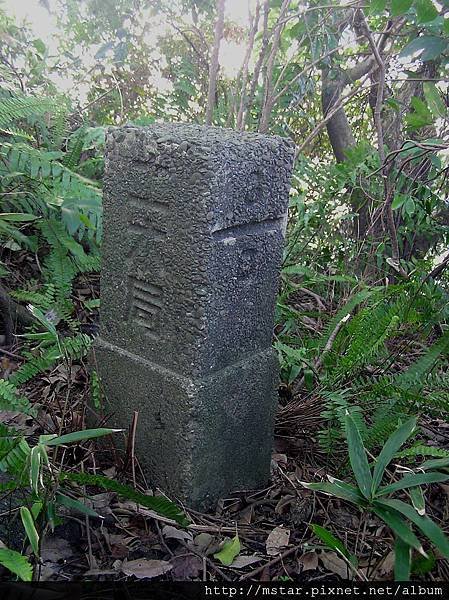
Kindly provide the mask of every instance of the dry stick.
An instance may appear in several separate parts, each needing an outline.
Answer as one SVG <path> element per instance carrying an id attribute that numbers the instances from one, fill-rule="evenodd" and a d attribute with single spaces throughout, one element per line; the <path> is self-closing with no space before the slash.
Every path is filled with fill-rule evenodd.
<path id="1" fill-rule="evenodd" d="M 12 353 L 8 351 L 3 348 L 0 348 L 0 353 L 5 355 L 11 358 L 18 360 L 24 360 L 24 358 L 16 354 Z"/>
<path id="2" fill-rule="evenodd" d="M 318 372 L 322 365 L 325 355 L 330 351 L 335 340 L 341 328 L 350 318 L 351 314 L 349 313 L 342 318 L 338 323 L 330 335 L 322 352 L 315 362 L 312 369 L 316 372 Z M 305 378 L 303 375 L 294 387 L 293 392 L 295 395 L 304 384 Z"/>
<path id="3" fill-rule="evenodd" d="M 225 0 L 217 0 L 217 19 L 215 27 L 214 42 L 209 71 L 209 82 L 207 103 L 205 121 L 206 125 L 211 125 L 212 121 L 213 111 L 215 103 L 216 86 L 217 80 L 220 43 L 223 36 L 224 24 L 224 16 Z"/>
<path id="4" fill-rule="evenodd" d="M 113 79 L 116 86 L 117 91 L 118 91 L 120 102 L 120 125 L 123 121 L 124 113 L 124 104 L 122 92 L 118 81 L 114 74 L 113 70 L 111 70 L 111 75 Z"/>
<path id="5" fill-rule="evenodd" d="M 208 66 L 208 64 L 204 57 L 204 53 L 201 52 L 195 45 L 191 39 L 187 34 L 187 33 L 173 23 L 171 23 L 172 27 L 184 38 L 191 47 L 195 53 L 198 57 L 203 66 L 204 66 L 206 70 Z"/>
<path id="6" fill-rule="evenodd" d="M 266 563 L 255 569 L 249 573 L 241 577 L 240 577 L 239 581 L 243 581 L 251 578 L 262 572 L 265 568 L 269 568 L 277 563 L 282 561 L 289 556 L 298 550 L 302 549 L 303 544 L 301 544 L 287 550 L 267 563 Z"/>
<path id="7" fill-rule="evenodd" d="M 133 418 L 131 426 L 131 461 L 132 475 L 134 488 L 136 488 L 136 484 L 135 461 L 135 444 L 137 424 L 139 412 L 134 410 Z"/>
<path id="8" fill-rule="evenodd" d="M 115 87 L 111 88 L 94 99 L 84 106 L 79 108 L 68 116 L 71 117 L 75 115 L 80 114 L 85 111 L 94 104 L 98 102 L 106 96 L 116 90 L 116 86 L 113 86 Z"/>

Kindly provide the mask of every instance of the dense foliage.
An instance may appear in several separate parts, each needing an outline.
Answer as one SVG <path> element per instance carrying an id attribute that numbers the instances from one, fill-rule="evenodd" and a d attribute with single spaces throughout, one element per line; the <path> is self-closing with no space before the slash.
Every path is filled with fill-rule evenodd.
<path id="1" fill-rule="evenodd" d="M 446 480 L 449 439 L 432 433 L 436 424 L 444 430 L 449 420 L 449 317 L 447 276 L 449 228 L 447 172 L 449 164 L 447 61 L 449 54 L 449 10 L 431 0 L 372 0 L 369 4 L 287 0 L 257 0 L 250 3 L 249 19 L 236 22 L 225 9 L 236 2 L 204 0 L 59 0 L 50 6 L 58 23 L 52 41 L 37 39 L 29 27 L 15 22 L 0 6 L 0 191 L 2 202 L 0 217 L 0 289 L 5 355 L 17 361 L 4 365 L 0 388 L 0 470 L 9 474 L 0 491 L 23 490 L 22 521 L 35 558 L 39 557 L 39 539 L 54 523 L 59 505 L 93 515 L 79 497 L 81 485 L 98 485 L 144 504 L 130 487 L 78 472 L 76 459 L 68 470 L 56 447 L 112 432 L 103 428 L 55 443 L 66 428 L 73 434 L 84 426 L 84 408 L 77 421 L 70 406 L 73 385 L 67 376 L 65 401 L 51 427 L 28 430 L 22 423 L 37 419 L 45 402 L 30 396 L 33 383 L 62 365 L 68 374 L 85 359 L 96 331 L 98 294 L 92 279 L 100 269 L 102 156 L 106 126 L 131 122 L 144 125 L 159 120 L 191 121 L 292 137 L 298 148 L 292 183 L 288 228 L 274 342 L 281 362 L 282 382 L 277 424 L 279 434 L 300 438 L 305 430 L 315 440 L 315 461 L 356 479 L 357 489 L 341 480 L 338 497 L 379 514 L 395 534 L 396 576 L 410 575 L 412 553 L 425 552 L 411 528 L 414 524 L 447 557 L 448 542 L 434 521 L 423 517 L 426 486 Z M 399 461 L 405 469 L 421 465 L 407 508 L 359 490 L 387 448 L 391 448 L 380 476 L 387 472 L 394 492 L 404 490 L 395 482 Z M 11 549 L 0 549 L 0 563 L 24 580 L 33 575 L 27 559 Z M 353 554 L 320 525 L 314 525 L 313 534 L 340 553 L 357 575 Z M 184 523 L 180 511 L 164 499 L 147 497 L 146 506 Z M 226 51 L 238 47 L 241 63 L 229 73 L 225 66 Z M 354 447 L 370 452 L 362 474 L 353 465 Z M 94 372 L 89 385 L 95 404 L 101 403 L 101 387 Z M 305 482 L 312 489 L 336 494 L 329 484 Z M 58 81 L 70 82 L 70 92 L 61 92 Z M 421 463 L 428 457 L 442 460 L 437 464 Z"/>

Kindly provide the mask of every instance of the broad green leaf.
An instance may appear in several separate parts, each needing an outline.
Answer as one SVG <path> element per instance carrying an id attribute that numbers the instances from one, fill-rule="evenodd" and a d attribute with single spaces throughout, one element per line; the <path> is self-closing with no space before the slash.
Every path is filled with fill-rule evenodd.
<path id="1" fill-rule="evenodd" d="M 394 551 L 395 560 L 394 569 L 395 581 L 410 581 L 411 561 L 411 547 L 407 544 L 400 538 L 397 538 L 395 542 Z"/>
<path id="2" fill-rule="evenodd" d="M 358 505 L 364 505 L 365 500 L 358 491 L 356 487 L 353 487 L 353 490 L 348 490 L 334 483 L 329 483 L 325 482 L 319 483 L 310 483 L 300 482 L 305 488 L 331 495 Z"/>
<path id="3" fill-rule="evenodd" d="M 424 119 L 431 121 L 432 115 L 426 103 L 422 99 L 417 97 L 418 96 L 413 96 L 410 102 L 417 115 L 418 115 Z"/>
<path id="4" fill-rule="evenodd" d="M 32 580 L 33 568 L 29 561 L 26 557 L 15 551 L 7 548 L 0 548 L 0 564 L 19 577 L 23 581 L 31 582 Z"/>
<path id="5" fill-rule="evenodd" d="M 398 481 L 378 489 L 375 497 L 381 497 L 393 493 L 397 491 L 406 489 L 421 485 L 439 482 L 443 482 L 449 480 L 449 474 L 430 472 L 432 473 L 426 473 L 408 474 Z"/>
<path id="6" fill-rule="evenodd" d="M 79 501 L 69 497 L 59 492 L 56 496 L 56 502 L 70 509 L 72 509 L 85 515 L 97 518 L 103 518 L 95 511 L 83 503 Z"/>
<path id="7" fill-rule="evenodd" d="M 416 207 L 415 200 L 414 202 L 413 198 L 408 198 L 406 203 L 405 204 L 405 211 L 408 216 L 413 216 L 413 215 L 415 211 Z"/>
<path id="8" fill-rule="evenodd" d="M 57 434 L 44 434 L 39 436 L 39 444 L 47 445 L 49 441 L 58 437 Z"/>
<path id="9" fill-rule="evenodd" d="M 46 51 L 46 47 L 44 42 L 39 38 L 38 38 L 32 41 L 34 46 L 40 55 L 44 56 Z"/>
<path id="10" fill-rule="evenodd" d="M 34 520 L 35 522 L 41 512 L 43 507 L 43 502 L 41 501 L 40 501 L 33 503 L 33 504 L 31 508 L 31 513 Z"/>
<path id="11" fill-rule="evenodd" d="M 95 438 L 103 436 L 122 431 L 124 431 L 120 429 L 99 428 L 95 429 L 89 429 L 75 432 L 51 439 L 46 442 L 46 446 L 58 446 L 63 444 L 67 444 Z"/>
<path id="12" fill-rule="evenodd" d="M 399 55 L 399 58 L 411 57 L 412 56 L 419 53 L 419 58 L 424 61 L 433 60 L 443 53 L 447 46 L 447 40 L 443 38 L 435 36 L 422 36 L 415 38 L 403 48 Z"/>
<path id="13" fill-rule="evenodd" d="M 396 194 L 393 199 L 391 207 L 392 207 L 392 210 L 396 210 L 402 206 L 406 201 L 407 200 L 407 196 L 403 194 Z"/>
<path id="14" fill-rule="evenodd" d="M 433 82 L 424 82 L 423 87 L 424 95 L 428 106 L 430 110 L 435 118 L 445 118 L 447 111 L 447 109 L 439 90 Z"/>
<path id="15" fill-rule="evenodd" d="M 413 3 L 413 0 L 392 0 L 390 13 L 392 17 L 398 16 L 407 12 L 411 7 Z"/>
<path id="16" fill-rule="evenodd" d="M 372 494 L 374 495 L 382 480 L 386 468 L 400 448 L 408 439 L 416 427 L 416 418 L 413 417 L 400 426 L 396 430 L 387 440 L 382 450 L 377 458 L 373 473 Z"/>
<path id="17" fill-rule="evenodd" d="M 32 515 L 30 511 L 27 507 L 22 506 L 20 509 L 20 514 L 24 528 L 30 543 L 33 553 L 37 556 L 39 556 L 39 536 L 35 526 L 34 520 Z"/>
<path id="18" fill-rule="evenodd" d="M 428 117 L 421 114 L 416 113 L 409 113 L 406 115 L 404 120 L 407 125 L 409 130 L 413 131 L 430 125 L 434 122 L 430 114 L 430 112 Z"/>
<path id="19" fill-rule="evenodd" d="M 312 391 L 313 389 L 314 376 L 314 372 L 310 369 L 304 369 L 304 380 L 305 386 L 308 391 Z"/>
<path id="20" fill-rule="evenodd" d="M 23 213 L 0 213 L 0 220 L 6 221 L 17 222 L 27 222 L 34 221 L 39 218 L 33 214 Z"/>
<path id="21" fill-rule="evenodd" d="M 436 523 L 426 516 L 420 516 L 413 507 L 399 500 L 393 499 L 388 499 L 377 502 L 380 504 L 401 513 L 419 528 L 424 534 L 435 546 L 445 558 L 449 558 L 449 540 L 441 529 Z"/>
<path id="22" fill-rule="evenodd" d="M 374 513 L 387 524 L 396 536 L 401 538 L 405 543 L 415 549 L 422 554 L 425 554 L 420 541 L 410 528 L 404 518 L 395 511 L 385 506 L 380 505 L 376 501 L 372 508 Z"/>
<path id="23" fill-rule="evenodd" d="M 438 16 L 438 12 L 435 6 L 431 0 L 415 0 L 414 4 L 416 9 L 417 17 L 417 22 L 420 24 L 429 22 L 434 20 Z"/>
<path id="24" fill-rule="evenodd" d="M 328 476 L 328 479 L 331 484 L 337 487 L 354 498 L 354 501 L 358 501 L 360 503 L 364 504 L 365 500 L 359 489 L 355 486 L 339 479 L 335 478 L 331 476 Z"/>
<path id="25" fill-rule="evenodd" d="M 325 528 L 319 525 L 315 524 L 311 524 L 310 526 L 315 535 L 329 548 L 335 551 L 341 555 L 349 561 L 353 566 L 357 567 L 357 561 L 356 557 L 351 554 L 347 549 L 341 540 L 336 537 L 329 531 Z"/>
<path id="26" fill-rule="evenodd" d="M 421 487 L 417 486 L 418 487 L 413 487 L 409 489 L 408 493 L 410 497 L 413 506 L 420 515 L 425 515 L 425 499 L 423 491 Z"/>
<path id="27" fill-rule="evenodd" d="M 368 500 L 371 496 L 371 493 L 373 481 L 367 456 L 360 433 L 353 419 L 349 413 L 345 414 L 345 425 L 349 456 L 353 472 L 361 492 Z"/>
<path id="28" fill-rule="evenodd" d="M 419 468 L 423 470 L 437 469 L 449 467 L 449 457 L 444 457 L 446 458 L 440 458 L 428 460 L 421 464 Z"/>
<path id="29" fill-rule="evenodd" d="M 218 560 L 225 566 L 230 566 L 241 551 L 241 546 L 240 541 L 237 534 L 233 539 L 224 543 L 220 551 L 214 554 L 214 558 Z"/>

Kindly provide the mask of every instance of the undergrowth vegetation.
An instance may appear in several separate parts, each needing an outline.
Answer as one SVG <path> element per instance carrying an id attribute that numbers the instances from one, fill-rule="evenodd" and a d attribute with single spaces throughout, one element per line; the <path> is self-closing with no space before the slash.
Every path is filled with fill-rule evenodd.
<path id="1" fill-rule="evenodd" d="M 276 312 L 275 345 L 281 365 L 280 401 L 276 421 L 277 441 L 286 457 L 271 487 L 289 488 L 288 502 L 270 489 L 259 499 L 239 495 L 240 511 L 266 503 L 277 507 L 257 521 L 279 523 L 289 502 L 324 503 L 321 493 L 339 500 L 336 506 L 328 499 L 317 520 L 306 511 L 296 525 L 298 546 L 305 555 L 328 548 L 344 561 L 347 576 L 367 580 L 393 553 L 396 579 L 449 577 L 449 546 L 442 521 L 448 504 L 429 501 L 449 477 L 449 401 L 448 168 L 447 8 L 428 0 L 339 4 L 270 0 L 256 2 L 248 27 L 230 21 L 220 36 L 247 46 L 238 74 L 208 68 L 218 53 L 220 19 L 214 20 L 224 2 L 155 3 L 150 16 L 141 2 L 105 3 L 61 1 L 57 57 L 25 27 L 19 26 L 0 9 L 0 199 L 0 307 L 1 311 L 0 446 L 0 508 L 21 523 L 18 539 L 0 524 L 0 564 L 22 580 L 38 579 L 43 539 L 74 513 L 98 523 L 102 516 L 92 507 L 91 496 L 98 489 L 128 500 L 125 510 L 145 508 L 172 525 L 187 526 L 187 516 L 164 496 L 150 495 L 133 453 L 132 423 L 123 454 L 114 441 L 124 432 L 87 425 L 102 402 L 101 380 L 86 364 L 98 327 L 102 226 L 102 174 L 106 126 L 128 122 L 146 126 L 158 119 L 189 121 L 290 136 L 299 146 L 292 179 L 286 240 Z M 152 47 L 146 35 L 146 20 L 162 16 L 175 27 Z M 60 93 L 50 76 L 62 73 L 75 84 L 89 82 L 85 104 L 74 93 Z M 214 557 L 230 568 L 242 548 L 237 533 Z M 343 543 L 337 522 L 351 504 L 351 528 Z M 231 511 L 225 514 L 234 527 L 252 526 L 251 518 L 242 525 Z M 297 576 L 293 566 L 287 572 L 281 550 L 282 577 Z M 202 526 L 222 531 L 214 520 Z M 154 84 L 154 73 L 169 85 Z M 84 50 L 94 64 L 83 65 Z M 213 578 L 223 573 L 212 565 Z"/>

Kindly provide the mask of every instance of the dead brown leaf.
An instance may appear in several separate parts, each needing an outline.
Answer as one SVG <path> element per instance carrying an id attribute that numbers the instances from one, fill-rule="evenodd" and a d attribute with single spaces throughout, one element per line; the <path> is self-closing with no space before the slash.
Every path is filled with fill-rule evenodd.
<path id="1" fill-rule="evenodd" d="M 232 568 L 241 569 L 246 567 L 252 564 L 262 561 L 263 557 L 255 555 L 238 555 L 234 560 L 232 564 Z"/>
<path id="2" fill-rule="evenodd" d="M 251 505 L 246 507 L 242 510 L 240 514 L 239 523 L 244 524 L 251 524 L 252 521 L 254 516 L 254 506 Z"/>
<path id="3" fill-rule="evenodd" d="M 394 569 L 395 555 L 393 550 L 387 554 L 382 562 L 379 566 L 376 572 L 376 577 L 378 576 L 383 577 L 388 576 L 392 574 Z"/>
<path id="4" fill-rule="evenodd" d="M 343 579 L 352 579 L 353 575 L 346 562 L 342 559 L 334 552 L 322 552 L 319 557 L 325 569 L 340 576 Z"/>
<path id="5" fill-rule="evenodd" d="M 213 554 L 219 550 L 220 542 L 215 538 L 211 535 L 207 533 L 201 533 L 195 537 L 193 541 L 189 542 L 188 541 L 188 545 L 194 553 L 199 554 L 202 556 L 207 556 Z"/>
<path id="6" fill-rule="evenodd" d="M 318 569 L 318 556 L 316 552 L 309 552 L 302 555 L 298 560 L 298 562 L 301 567 L 302 572 L 314 570 Z"/>
<path id="7" fill-rule="evenodd" d="M 172 576 L 177 580 L 184 580 L 196 578 L 200 573 L 202 571 L 203 565 L 201 558 L 193 554 L 183 555 L 172 557 L 170 561 L 173 567 Z"/>
<path id="8" fill-rule="evenodd" d="M 281 515 L 287 513 L 291 504 L 295 501 L 296 496 L 290 495 L 284 495 L 286 496 L 282 496 L 278 502 L 275 507 L 275 513 Z"/>
<path id="9" fill-rule="evenodd" d="M 70 558 L 75 553 L 70 543 L 66 540 L 60 537 L 52 536 L 49 535 L 44 537 L 41 550 L 41 558 L 43 562 L 53 562 L 64 561 Z"/>
<path id="10" fill-rule="evenodd" d="M 125 575 L 134 576 L 139 579 L 149 578 L 150 579 L 163 575 L 172 569 L 174 566 L 167 561 L 157 560 L 138 559 L 131 561 L 124 561 L 121 566 L 121 570 Z"/>
<path id="11" fill-rule="evenodd" d="M 278 554 L 288 546 L 290 537 L 290 531 L 280 526 L 272 530 L 269 535 L 266 541 L 266 550 L 268 555 L 273 556 Z"/>
<path id="12" fill-rule="evenodd" d="M 189 531 L 184 531 L 170 525 L 165 525 L 162 529 L 162 533 L 165 538 L 183 540 L 192 540 L 192 535 Z"/>

